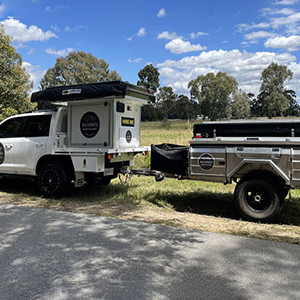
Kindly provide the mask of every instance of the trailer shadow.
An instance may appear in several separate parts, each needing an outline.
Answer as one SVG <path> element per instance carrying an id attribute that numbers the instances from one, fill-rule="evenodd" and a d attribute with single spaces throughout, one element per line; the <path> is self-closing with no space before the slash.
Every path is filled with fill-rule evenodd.
<path id="1" fill-rule="evenodd" d="M 177 212 L 186 212 L 211 216 L 227 218 L 236 220 L 240 220 L 241 218 L 235 207 L 232 193 L 220 193 L 204 191 L 186 192 L 188 193 L 169 192 L 157 191 L 152 194 L 148 201 L 158 206 L 164 206 L 166 203 L 174 208 Z M 274 224 L 293 225 L 300 226 L 300 198 L 295 197 L 286 199 L 281 213 L 275 218 L 265 223 Z"/>
<path id="2" fill-rule="evenodd" d="M 236 219 L 240 219 L 240 217 L 236 211 L 234 206 L 233 199 L 233 195 L 230 193 L 219 193 L 203 191 L 189 192 L 184 193 L 172 192 L 166 192 L 158 191 L 154 192 L 149 201 L 157 206 L 161 206 L 165 203 L 172 206 L 176 211 L 181 212 L 188 212 L 198 214 L 202 214 L 221 217 Z"/>

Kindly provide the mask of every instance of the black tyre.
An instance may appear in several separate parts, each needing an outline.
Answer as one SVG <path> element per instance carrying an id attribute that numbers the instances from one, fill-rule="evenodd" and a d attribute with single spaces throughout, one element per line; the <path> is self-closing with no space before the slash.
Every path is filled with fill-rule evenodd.
<path id="1" fill-rule="evenodd" d="M 68 169 L 63 165 L 57 162 L 46 162 L 41 168 L 38 174 L 38 185 L 40 190 L 44 196 L 49 197 L 61 197 L 65 195 L 70 192 L 71 188 L 71 178 L 69 174 Z"/>
<path id="2" fill-rule="evenodd" d="M 272 184 L 267 181 L 263 179 L 249 179 L 239 183 L 236 187 L 234 195 L 235 197 L 235 204 L 238 210 L 243 217 L 249 220 L 264 221 L 268 220 L 275 216 L 280 210 L 280 198 L 276 189 Z"/>

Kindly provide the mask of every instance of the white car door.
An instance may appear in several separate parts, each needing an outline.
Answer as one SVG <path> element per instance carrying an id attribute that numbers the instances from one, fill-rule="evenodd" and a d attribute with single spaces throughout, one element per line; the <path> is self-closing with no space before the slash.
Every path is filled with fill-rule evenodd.
<path id="1" fill-rule="evenodd" d="M 0 173 L 9 174 L 15 174 L 14 148 L 15 144 L 20 137 L 21 132 L 25 119 L 24 117 L 14 117 L 6 120 L 1 123 L 0 128 Z"/>
<path id="2" fill-rule="evenodd" d="M 50 129 L 51 115 L 43 115 L 31 116 L 27 117 L 22 134 L 14 143 L 13 147 L 15 169 L 17 174 L 28 175 L 34 175 L 35 166 L 40 157 L 45 153 L 46 146 L 49 138 L 49 131 Z"/>

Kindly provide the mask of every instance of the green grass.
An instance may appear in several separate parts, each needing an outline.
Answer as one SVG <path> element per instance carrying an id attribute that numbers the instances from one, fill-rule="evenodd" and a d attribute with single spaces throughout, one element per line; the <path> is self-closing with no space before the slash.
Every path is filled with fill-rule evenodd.
<path id="1" fill-rule="evenodd" d="M 141 128 L 141 144 L 147 146 L 151 144 L 170 143 L 184 145 L 188 145 L 190 140 L 192 139 L 193 133 L 193 124 L 196 122 L 178 121 L 170 121 L 168 126 L 166 126 L 161 122 L 143 122 Z"/>

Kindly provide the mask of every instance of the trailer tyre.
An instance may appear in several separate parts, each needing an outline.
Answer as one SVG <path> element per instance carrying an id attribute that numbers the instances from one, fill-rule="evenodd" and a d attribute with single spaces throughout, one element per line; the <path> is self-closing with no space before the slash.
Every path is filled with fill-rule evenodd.
<path id="1" fill-rule="evenodd" d="M 276 215 L 280 210 L 280 198 L 276 189 L 271 183 L 263 179 L 250 179 L 241 182 L 237 185 L 234 193 L 235 199 L 235 204 L 237 208 L 240 213 L 245 219 L 259 221 L 265 221 L 270 219 Z"/>
<path id="2" fill-rule="evenodd" d="M 45 197 L 61 197 L 67 194 L 71 189 L 71 178 L 68 171 L 67 167 L 57 162 L 46 162 L 41 168 L 38 174 L 38 185 L 40 190 Z"/>

